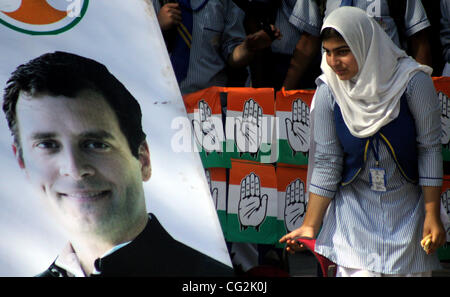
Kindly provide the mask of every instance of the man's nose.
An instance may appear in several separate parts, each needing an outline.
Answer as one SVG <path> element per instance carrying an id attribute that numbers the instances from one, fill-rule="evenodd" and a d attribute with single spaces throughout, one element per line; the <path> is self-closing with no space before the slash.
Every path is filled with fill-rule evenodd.
<path id="1" fill-rule="evenodd" d="M 60 176 L 66 176 L 71 177 L 76 180 L 81 180 L 89 176 L 94 175 L 95 171 L 92 165 L 88 161 L 84 154 L 77 149 L 67 149 L 65 153 L 61 155 Z"/>

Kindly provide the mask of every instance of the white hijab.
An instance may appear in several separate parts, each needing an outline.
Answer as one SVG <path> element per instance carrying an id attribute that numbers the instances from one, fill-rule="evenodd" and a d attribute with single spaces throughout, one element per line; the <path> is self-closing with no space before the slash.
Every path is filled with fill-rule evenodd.
<path id="1" fill-rule="evenodd" d="M 335 73 L 326 62 L 326 53 L 323 53 L 321 65 L 327 84 L 330 88 L 341 111 L 346 125 L 355 137 L 364 138 L 373 135 L 381 128 L 393 120 L 398 116 L 400 107 L 400 99 L 403 94 L 412 75 L 418 71 L 423 71 L 431 75 L 432 68 L 418 63 L 396 46 L 376 21 L 362 10 L 354 7 L 340 7 L 332 12 L 325 20 L 322 28 L 333 28 L 341 34 L 355 57 L 358 65 L 358 74 L 350 80 L 340 80 Z"/>

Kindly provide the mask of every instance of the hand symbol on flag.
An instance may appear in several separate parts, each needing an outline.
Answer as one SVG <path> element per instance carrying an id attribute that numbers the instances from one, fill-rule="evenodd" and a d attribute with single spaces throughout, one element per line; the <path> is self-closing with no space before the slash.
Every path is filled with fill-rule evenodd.
<path id="1" fill-rule="evenodd" d="M 259 231 L 260 226 L 263 222 L 266 216 L 267 210 L 268 196 L 269 195 L 265 194 L 261 196 L 260 185 L 260 179 L 256 174 L 252 173 L 242 179 L 241 183 L 240 194 L 241 192 L 238 208 L 238 214 L 240 225 L 240 229 L 244 230 L 251 226 L 255 227 L 256 231 Z"/>
<path id="2" fill-rule="evenodd" d="M 262 113 L 262 109 L 257 102 L 252 99 L 245 102 L 244 107 L 242 119 L 240 118 L 236 118 L 235 125 L 235 139 L 238 150 L 242 153 L 246 152 L 256 154 L 260 147 L 262 140 L 262 120 L 263 116 Z"/>
<path id="3" fill-rule="evenodd" d="M 442 129 L 441 140 L 441 144 L 446 145 L 449 143 L 450 139 L 450 103 L 449 99 L 444 93 L 440 92 L 439 91 L 438 97 L 439 95 L 439 100 L 441 108 L 441 125 Z"/>
<path id="4" fill-rule="evenodd" d="M 218 200 L 218 188 L 212 188 L 212 184 L 210 175 L 210 171 L 207 169 L 205 169 L 205 172 L 207 180 L 211 194 L 216 210 L 217 210 Z"/>
<path id="5" fill-rule="evenodd" d="M 310 111 L 308 105 L 304 103 L 301 99 L 296 99 L 292 105 L 292 120 L 288 118 L 285 119 L 287 134 L 288 142 L 295 154 L 300 151 L 306 153 L 309 151 L 309 138 L 310 134 L 309 121 L 309 117 Z"/>
<path id="6" fill-rule="evenodd" d="M 443 204 L 446 213 L 450 216 L 450 190 L 447 190 L 441 194 L 442 206 Z"/>
<path id="7" fill-rule="evenodd" d="M 306 209 L 306 205 L 304 187 L 304 183 L 300 179 L 296 179 L 287 186 L 285 194 L 285 205 L 284 216 L 285 226 L 288 232 L 292 232 L 293 231 L 301 226 Z"/>
<path id="8" fill-rule="evenodd" d="M 441 210 L 441 219 L 444 225 L 444 227 L 446 231 L 446 240 L 450 242 L 450 190 L 447 190 L 441 194 L 441 200 L 443 208 Z"/>
<path id="9" fill-rule="evenodd" d="M 200 100 L 198 104 L 199 105 L 198 114 L 199 116 L 192 120 L 192 122 L 196 139 L 200 146 L 204 149 L 207 154 L 213 151 L 222 152 L 222 142 L 224 138 L 223 132 L 222 128 L 222 124 L 220 119 L 212 116 L 211 109 L 206 101 Z"/>

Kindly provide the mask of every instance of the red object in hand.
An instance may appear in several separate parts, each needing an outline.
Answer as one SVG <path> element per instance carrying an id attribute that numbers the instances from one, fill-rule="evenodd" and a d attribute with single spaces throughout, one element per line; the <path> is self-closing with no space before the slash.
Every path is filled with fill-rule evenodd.
<path id="1" fill-rule="evenodd" d="M 316 239 L 304 237 L 299 237 L 301 238 L 297 238 L 297 241 L 302 244 L 313 253 L 315 257 L 319 263 L 321 267 L 323 277 L 332 277 L 336 276 L 337 265 L 333 262 L 331 261 L 327 258 L 315 252 L 315 247 Z"/>

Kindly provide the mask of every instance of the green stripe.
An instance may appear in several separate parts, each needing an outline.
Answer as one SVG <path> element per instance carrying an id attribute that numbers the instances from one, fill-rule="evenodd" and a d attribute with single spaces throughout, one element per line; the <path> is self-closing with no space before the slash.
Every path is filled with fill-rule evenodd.
<path id="1" fill-rule="evenodd" d="M 258 232 L 254 227 L 249 227 L 246 229 L 241 231 L 239 222 L 238 215 L 234 214 L 228 214 L 227 219 L 227 226 L 226 230 L 225 237 L 228 241 L 235 242 L 244 242 L 264 244 L 275 244 L 278 240 L 277 221 L 277 217 L 266 217 L 260 228 Z"/>
<path id="2" fill-rule="evenodd" d="M 226 211 L 222 210 L 217 210 L 218 219 L 225 237 L 226 237 L 227 221 L 227 215 Z"/>
<path id="3" fill-rule="evenodd" d="M 278 239 L 275 245 L 276 247 L 280 248 L 284 248 L 285 246 L 284 242 L 283 244 L 279 243 L 279 239 L 288 233 L 287 229 L 286 231 L 284 220 L 277 220 L 277 221 Z"/>
<path id="4" fill-rule="evenodd" d="M 439 260 L 450 260 L 450 244 L 447 243 L 447 244 L 437 249 L 437 253 Z"/>
<path id="5" fill-rule="evenodd" d="M 296 152 L 294 155 L 294 152 L 289 144 L 287 140 L 281 139 L 279 139 L 279 149 L 278 160 L 277 162 L 281 163 L 297 165 L 307 165 L 308 163 L 308 156 L 302 152 Z"/>
<path id="6" fill-rule="evenodd" d="M 225 141 L 223 144 L 223 152 L 219 153 L 215 151 L 211 152 L 207 154 L 206 151 L 202 150 L 199 152 L 202 163 L 205 169 L 206 168 L 216 167 L 227 168 L 231 168 L 231 165 L 230 154 L 225 152 Z M 199 150 L 202 149 L 198 144 L 196 144 Z"/>
<path id="7" fill-rule="evenodd" d="M 226 151 L 230 158 L 248 160 L 263 163 L 273 163 L 270 161 L 271 153 L 271 144 L 266 143 L 262 143 L 260 147 L 260 149 L 257 154 L 243 153 L 241 154 L 238 150 L 234 140 L 227 140 L 226 143 Z"/>
<path id="8" fill-rule="evenodd" d="M 446 161 L 450 161 L 450 150 L 444 147 L 442 147 L 442 152 L 443 160 Z"/>

